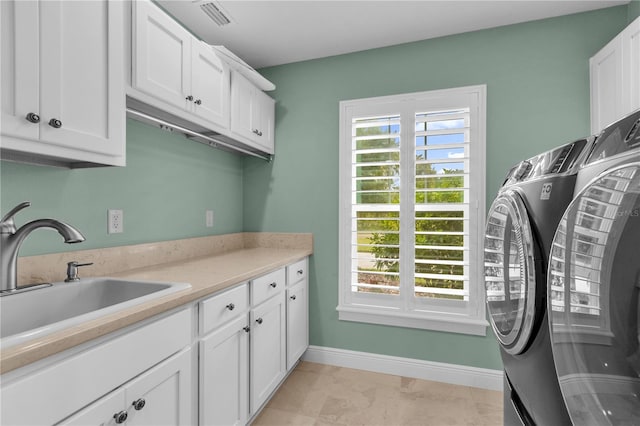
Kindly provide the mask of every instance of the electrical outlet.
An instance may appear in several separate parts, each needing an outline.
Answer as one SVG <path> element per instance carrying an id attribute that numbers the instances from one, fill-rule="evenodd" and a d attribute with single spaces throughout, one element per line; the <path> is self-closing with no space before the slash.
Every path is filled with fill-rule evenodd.
<path id="1" fill-rule="evenodd" d="M 123 233 L 123 210 L 108 209 L 108 234 Z"/>
<path id="2" fill-rule="evenodd" d="M 213 210 L 206 210 L 206 227 L 213 227 L 214 223 L 214 214 Z"/>

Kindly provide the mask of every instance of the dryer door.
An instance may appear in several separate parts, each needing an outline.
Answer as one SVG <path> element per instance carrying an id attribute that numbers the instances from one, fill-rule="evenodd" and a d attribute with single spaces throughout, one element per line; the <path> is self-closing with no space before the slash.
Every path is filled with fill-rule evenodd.
<path id="1" fill-rule="evenodd" d="M 499 341 L 505 350 L 512 354 L 519 354 L 525 349 L 531 336 L 534 324 L 536 283 L 533 235 L 525 206 L 519 194 L 511 189 L 500 194 L 493 203 L 488 213 L 484 249 L 486 300 L 493 329 Z"/>
<path id="2" fill-rule="evenodd" d="M 573 423 L 577 425 L 640 425 L 640 336 L 638 324 L 640 316 L 640 163 L 634 163 L 608 171 L 590 183 L 574 198 L 560 222 L 552 245 L 548 271 L 550 327 L 553 356 L 563 396 Z"/>

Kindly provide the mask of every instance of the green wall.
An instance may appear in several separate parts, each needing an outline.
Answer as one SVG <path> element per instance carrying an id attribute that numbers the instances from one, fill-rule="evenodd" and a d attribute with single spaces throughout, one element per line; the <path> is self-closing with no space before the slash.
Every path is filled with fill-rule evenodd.
<path id="1" fill-rule="evenodd" d="M 338 301 L 338 102 L 342 100 L 479 84 L 487 84 L 487 202 L 492 200 L 508 167 L 524 158 L 588 134 L 589 128 L 589 82 L 588 59 L 618 33 L 627 23 L 627 5 L 599 11 L 545 20 L 269 68 L 260 71 L 278 87 L 272 95 L 277 99 L 276 156 L 272 164 L 246 159 L 244 189 L 245 231 L 313 232 L 315 244 L 310 277 L 310 312 L 311 344 L 316 345 L 496 369 L 501 367 L 496 343 L 489 328 L 487 337 L 480 337 L 339 321 L 336 309 Z"/>
<path id="2" fill-rule="evenodd" d="M 631 0 L 628 6 L 628 23 L 630 23 L 638 17 L 640 16 L 640 0 Z"/>
<path id="3" fill-rule="evenodd" d="M 476 84 L 488 85 L 487 198 L 490 202 L 507 168 L 518 160 L 586 134 L 589 128 L 588 58 L 616 35 L 638 9 L 631 5 L 587 13 L 265 69 L 263 73 L 277 85 L 277 154 L 273 163 L 247 159 L 213 149 L 135 121 L 127 122 L 127 167 L 72 170 L 0 162 L 0 205 L 2 213 L 23 200 L 31 200 L 34 206 L 18 214 L 17 225 L 36 218 L 53 217 L 76 225 L 88 239 L 80 245 L 65 245 L 55 232 L 36 231 L 24 244 L 20 255 L 29 255 L 168 240 L 242 231 L 314 232 L 315 247 L 310 276 L 311 344 L 489 368 L 501 368 L 494 337 L 479 337 L 337 321 L 338 218 L 337 214 L 338 104 L 340 100 Z M 106 209 L 123 208 L 125 234 L 106 234 Z M 204 210 L 215 210 L 215 228 L 204 228 Z"/>
<path id="4" fill-rule="evenodd" d="M 127 166 L 122 168 L 68 169 L 18 164 L 4 161 L 0 163 L 1 201 L 2 215 L 23 200 L 32 201 L 32 206 L 16 215 L 16 223 L 20 225 L 37 218 L 50 217 L 65 221 L 77 227 L 87 238 L 82 244 L 65 245 L 58 233 L 39 229 L 26 239 L 20 252 L 21 256 L 177 239 L 242 231 L 243 187 L 242 157 L 210 148 L 182 137 L 136 121 L 127 120 Z M 107 212 L 108 208 L 124 210 L 124 233 L 108 235 L 106 231 Z M 214 210 L 214 228 L 205 228 L 205 212 L 208 208 Z"/>

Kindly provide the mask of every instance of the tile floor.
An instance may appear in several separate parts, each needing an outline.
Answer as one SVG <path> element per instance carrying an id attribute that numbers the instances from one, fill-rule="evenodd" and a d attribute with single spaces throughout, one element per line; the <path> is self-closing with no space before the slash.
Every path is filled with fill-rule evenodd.
<path id="1" fill-rule="evenodd" d="M 435 382 L 306 362 L 301 362 L 288 378 L 254 422 L 252 426 L 271 425 L 364 425 L 368 426 L 391 425 L 412 425 L 431 426 L 470 425 L 485 426 L 502 425 L 502 392 Z"/>

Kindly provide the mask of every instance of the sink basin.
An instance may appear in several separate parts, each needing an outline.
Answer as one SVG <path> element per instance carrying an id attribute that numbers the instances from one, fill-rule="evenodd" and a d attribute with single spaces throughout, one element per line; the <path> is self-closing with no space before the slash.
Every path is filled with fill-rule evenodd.
<path id="1" fill-rule="evenodd" d="M 178 283 L 167 283 L 144 281 L 135 281 L 107 278 L 90 278 L 70 283 L 60 282 L 48 287 L 0 297 L 0 348 L 5 348 L 61 330 L 96 318 L 182 290 L 189 288 L 190 284 Z"/>

